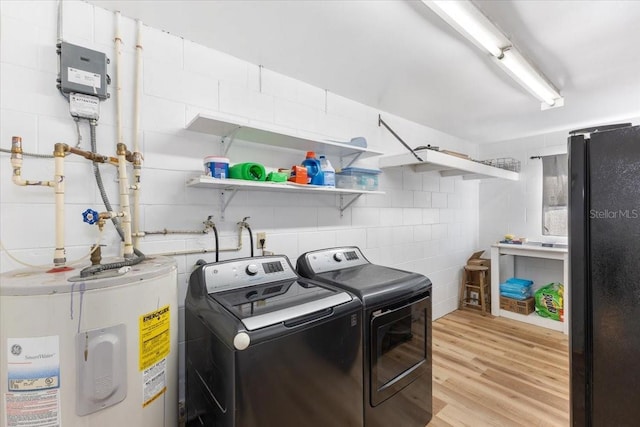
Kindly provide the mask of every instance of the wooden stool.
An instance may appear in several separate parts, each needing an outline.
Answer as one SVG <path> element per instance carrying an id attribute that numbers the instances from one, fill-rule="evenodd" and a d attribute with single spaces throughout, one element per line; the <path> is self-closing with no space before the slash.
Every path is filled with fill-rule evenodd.
<path id="1" fill-rule="evenodd" d="M 469 308 L 481 311 L 484 316 L 491 312 L 490 305 L 490 284 L 488 278 L 488 272 L 489 268 L 485 266 L 466 265 L 463 270 L 462 283 L 460 291 L 459 309 Z M 471 298 L 471 291 L 477 292 L 478 298 Z"/>

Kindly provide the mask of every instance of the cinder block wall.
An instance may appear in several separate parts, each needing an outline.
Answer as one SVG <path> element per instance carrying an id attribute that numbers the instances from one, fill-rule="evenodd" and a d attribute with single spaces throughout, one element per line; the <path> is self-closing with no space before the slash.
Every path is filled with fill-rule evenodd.
<path id="1" fill-rule="evenodd" d="M 144 63 L 140 143 L 145 159 L 142 180 L 141 230 L 200 229 L 205 218 L 212 214 L 221 234 L 221 247 L 236 246 L 236 223 L 246 216 L 254 231 L 267 232 L 267 249 L 296 259 L 304 251 L 338 245 L 358 245 L 372 262 L 423 273 L 434 283 L 434 319 L 456 309 L 460 270 L 470 253 L 478 247 L 479 182 L 440 177 L 437 173 L 416 174 L 407 168 L 386 169 L 379 178 L 384 195 L 363 195 L 340 216 L 338 196 L 249 192 L 238 192 L 222 218 L 219 191 L 186 187 L 186 180 L 202 171 L 202 157 L 220 153 L 219 137 L 185 130 L 185 125 L 199 112 L 210 112 L 264 122 L 291 132 L 313 133 L 337 139 L 365 136 L 370 148 L 396 154 L 404 150 L 387 131 L 377 126 L 378 113 L 412 146 L 431 144 L 477 156 L 477 146 L 280 74 L 148 26 L 143 27 Z M 76 129 L 65 100 L 56 89 L 57 66 L 56 45 L 57 1 L 0 2 L 1 43 L 0 48 L 0 147 L 10 148 L 11 136 L 22 135 L 26 152 L 51 153 L 55 142 L 77 143 Z M 0 240 L 13 256 L 32 264 L 50 263 L 54 244 L 52 190 L 44 188 L 21 188 L 12 184 L 9 154 L 0 153 Z M 98 237 L 96 229 L 81 222 L 81 213 L 88 208 L 103 210 L 89 162 L 71 155 L 66 162 L 66 256 L 71 260 L 83 257 Z M 108 73 L 115 79 L 114 14 L 80 1 L 64 1 L 63 40 L 104 52 L 111 58 Z M 132 146 L 135 45 L 135 21 L 124 17 L 121 21 L 123 45 L 122 87 L 125 144 Z M 304 152 L 270 150 L 240 142 L 229 151 L 232 162 L 261 161 L 273 167 L 297 165 L 304 157 Z M 141 251 L 150 254 L 213 246 L 213 236 L 149 236 L 142 240 Z M 109 88 L 112 98 L 102 103 L 98 131 L 98 152 L 115 155 L 115 84 Z M 184 299 L 188 276 L 196 260 L 213 261 L 213 254 L 177 256 L 180 318 L 184 319 Z M 25 158 L 23 174 L 26 179 L 52 179 L 52 160 Z M 102 238 L 106 256 L 120 254 L 119 238 L 109 224 Z M 103 178 L 115 208 L 118 204 L 115 168 L 103 167 Z M 249 256 L 248 237 L 244 234 L 242 251 L 221 253 L 221 259 Z M 0 255 L 0 272 L 22 268 L 2 251 Z M 82 148 L 89 149 L 89 131 L 86 123 L 81 127 Z M 361 162 L 361 166 L 377 166 L 376 158 Z M 180 350 L 184 351 L 184 334 L 181 327 Z M 339 159 L 329 158 L 338 167 Z"/>

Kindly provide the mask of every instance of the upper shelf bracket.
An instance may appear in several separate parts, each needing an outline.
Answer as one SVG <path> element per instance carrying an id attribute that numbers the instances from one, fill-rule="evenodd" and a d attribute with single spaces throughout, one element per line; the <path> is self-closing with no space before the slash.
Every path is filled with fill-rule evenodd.
<path id="1" fill-rule="evenodd" d="M 478 162 L 471 159 L 449 154 L 445 151 L 440 151 L 438 147 L 426 146 L 424 150 L 420 149 L 419 154 L 408 146 L 379 116 L 378 126 L 383 125 L 394 137 L 400 141 L 409 152 L 403 154 L 384 156 L 380 158 L 379 162 L 380 168 L 403 166 L 410 166 L 417 173 L 437 171 L 441 177 L 461 176 L 466 180 L 474 179 L 497 178 L 512 180 L 517 181 L 519 178 L 519 173 L 514 171 L 503 169 Z"/>
<path id="2" fill-rule="evenodd" d="M 381 117 L 379 113 L 378 120 L 378 126 L 382 125 L 401 143 L 418 161 L 422 162 L 423 160 L 397 133 L 389 126 L 388 126 Z"/>
<path id="3" fill-rule="evenodd" d="M 340 159 L 341 166 L 342 168 L 346 168 L 350 167 L 353 163 L 361 157 L 362 153 L 363 152 L 357 152 L 359 153 L 354 153 L 341 156 Z M 343 159 L 350 156 L 354 156 L 353 157 L 346 165 L 343 165 Z"/>
<path id="4" fill-rule="evenodd" d="M 222 148 L 223 146 L 223 157 L 227 157 L 228 152 L 231 147 L 233 144 L 236 135 L 242 128 L 242 126 L 238 126 L 234 129 L 228 134 L 222 137 L 221 142 Z"/>

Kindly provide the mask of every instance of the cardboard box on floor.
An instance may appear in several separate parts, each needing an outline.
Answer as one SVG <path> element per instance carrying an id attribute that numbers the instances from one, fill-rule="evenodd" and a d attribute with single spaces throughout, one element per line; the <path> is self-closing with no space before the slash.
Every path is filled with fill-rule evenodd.
<path id="1" fill-rule="evenodd" d="M 467 265 L 480 266 L 485 266 L 489 268 L 487 272 L 487 279 L 488 283 L 491 283 L 491 258 L 482 258 L 482 254 L 486 251 L 482 250 L 483 251 L 474 252 L 471 256 L 467 261 Z"/>
<path id="2" fill-rule="evenodd" d="M 472 256 L 467 260 L 467 265 L 481 266 L 485 266 L 491 268 L 491 259 L 489 258 L 483 258 L 481 257 L 484 252 L 484 250 L 473 253 Z"/>

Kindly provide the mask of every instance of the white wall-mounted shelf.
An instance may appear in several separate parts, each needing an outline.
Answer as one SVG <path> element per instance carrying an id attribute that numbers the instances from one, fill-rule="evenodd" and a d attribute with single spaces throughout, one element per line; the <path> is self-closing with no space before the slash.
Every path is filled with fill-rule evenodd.
<path id="1" fill-rule="evenodd" d="M 341 159 L 349 158 L 349 164 L 353 163 L 356 159 L 382 155 L 382 152 L 369 149 L 343 142 L 334 141 L 315 134 L 298 132 L 292 129 L 284 129 L 272 124 L 236 117 L 200 113 L 190 120 L 185 129 L 222 137 L 222 142 L 225 146 L 225 154 L 234 139 L 239 139 L 264 145 L 301 151 L 315 151 L 330 157 L 337 157 Z"/>
<path id="2" fill-rule="evenodd" d="M 475 179 L 498 178 L 517 181 L 519 178 L 519 173 L 487 165 L 463 158 L 433 150 L 420 150 L 415 153 L 424 161 L 418 160 L 414 155 L 410 153 L 388 156 L 384 156 L 379 159 L 380 168 L 387 168 L 401 166 L 409 166 L 416 172 L 425 172 L 438 171 L 442 177 L 457 176 L 461 176 L 465 179 Z"/>
<path id="3" fill-rule="evenodd" d="M 198 188 L 205 188 L 221 190 L 222 192 L 221 196 L 222 200 L 221 206 L 222 216 L 224 219 L 224 211 L 239 190 L 281 192 L 316 194 L 332 194 L 340 196 L 340 210 L 341 214 L 363 194 L 386 194 L 381 191 L 374 191 L 356 190 L 308 185 L 301 185 L 288 182 L 284 183 L 253 181 L 230 179 L 219 179 L 208 176 L 198 176 L 192 178 L 187 181 L 187 186 Z M 225 192 L 230 193 L 229 197 L 225 197 Z"/>

